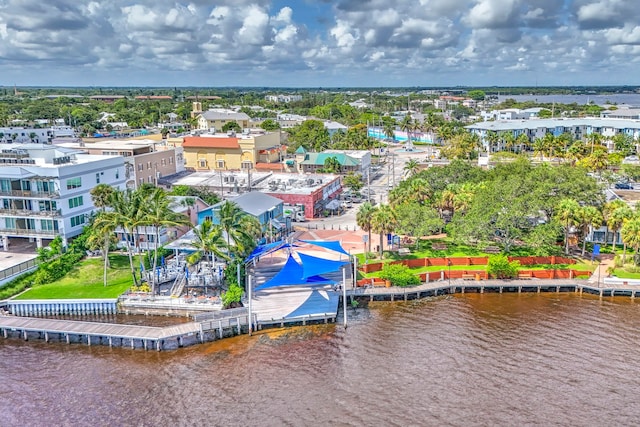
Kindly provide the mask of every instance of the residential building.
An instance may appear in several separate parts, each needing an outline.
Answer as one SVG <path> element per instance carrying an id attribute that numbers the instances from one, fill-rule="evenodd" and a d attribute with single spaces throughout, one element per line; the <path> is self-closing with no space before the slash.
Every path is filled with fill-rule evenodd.
<path id="1" fill-rule="evenodd" d="M 256 218 L 259 222 L 262 228 L 263 233 L 269 234 L 273 238 L 283 237 L 288 228 L 285 220 L 283 216 L 283 200 L 258 191 L 251 191 L 235 197 L 228 199 L 235 204 L 246 213 Z M 198 223 L 201 223 L 207 219 L 211 220 L 214 224 L 220 224 L 219 212 L 224 201 L 203 210 L 198 213 Z"/>
<path id="2" fill-rule="evenodd" d="M 279 94 L 275 95 L 267 95 L 265 96 L 265 100 L 269 102 L 280 103 L 288 103 L 292 102 L 301 101 L 302 99 L 302 95 L 282 94 Z"/>
<path id="3" fill-rule="evenodd" d="M 293 114 L 278 114 L 275 121 L 279 124 L 282 129 L 287 129 L 292 128 L 295 126 L 300 125 L 307 120 L 307 117 L 299 115 Z"/>
<path id="4" fill-rule="evenodd" d="M 216 170 L 251 170 L 259 163 L 279 163 L 286 154 L 286 147 L 281 144 L 281 132 L 267 132 L 263 130 L 248 130 L 240 134 L 207 134 L 196 136 L 184 137 L 182 144 L 187 168 L 199 171 Z"/>
<path id="5" fill-rule="evenodd" d="M 69 142 L 58 144 L 64 147 L 77 149 L 92 155 L 116 155 L 124 157 L 125 168 L 126 187 L 134 189 L 145 183 L 156 184 L 159 179 L 179 173 L 185 170 L 185 161 L 182 147 L 169 144 L 162 141 L 139 139 L 131 140 L 102 140 L 94 142 Z"/>
<path id="6" fill-rule="evenodd" d="M 612 147 L 611 138 L 619 134 L 627 135 L 635 140 L 640 138 L 640 121 L 619 119 L 587 118 L 564 118 L 562 119 L 509 120 L 479 122 L 465 127 L 472 133 L 478 135 L 485 148 L 490 148 L 487 136 L 490 132 L 510 132 L 515 138 L 524 133 L 532 143 L 536 138 L 542 138 L 548 133 L 557 136 L 567 132 L 573 139 L 585 139 L 589 134 L 596 133 L 602 135 L 609 143 Z M 493 146 L 492 151 L 499 151 L 503 147 Z"/>
<path id="7" fill-rule="evenodd" d="M 69 239 L 81 233 L 94 209 L 90 190 L 98 184 L 103 183 L 118 188 L 123 188 L 125 183 L 125 171 L 124 158 L 120 156 L 100 155 L 88 155 L 79 150 L 43 144 L 0 144 L 0 236 L 4 249 L 8 248 L 9 238 L 20 238 L 35 241 L 38 247 L 43 247 L 43 240 L 50 240 L 60 235 L 65 246 Z"/>
<path id="8" fill-rule="evenodd" d="M 40 128 L 28 127 L 0 127 L 0 143 L 42 143 L 46 144 L 51 142 L 54 138 L 69 137 L 77 137 L 73 127 L 61 125 L 62 126 L 56 126 Z"/>
<path id="9" fill-rule="evenodd" d="M 325 120 L 324 122 L 324 126 L 329 134 L 330 137 L 334 135 L 336 133 L 340 131 L 345 132 L 347 132 L 348 128 L 348 127 L 338 122 L 333 121 L 329 120 Z"/>
<path id="10" fill-rule="evenodd" d="M 605 110 L 600 113 L 601 118 L 637 120 L 640 120 L 640 108 L 636 108 L 625 105 L 621 105 L 614 109 Z"/>
<path id="11" fill-rule="evenodd" d="M 218 132 L 222 131 L 223 127 L 230 122 L 235 122 L 243 129 L 249 128 L 250 117 L 247 114 L 226 109 L 219 108 L 217 109 L 211 109 L 200 113 L 197 117 L 198 128 L 204 130 L 214 130 Z"/>

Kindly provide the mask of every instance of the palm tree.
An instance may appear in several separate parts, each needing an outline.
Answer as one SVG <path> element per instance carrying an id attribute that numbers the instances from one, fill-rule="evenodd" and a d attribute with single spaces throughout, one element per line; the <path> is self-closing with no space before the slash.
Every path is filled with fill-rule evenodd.
<path id="1" fill-rule="evenodd" d="M 132 275 L 135 285 L 139 284 L 136 274 L 136 270 L 133 261 L 133 247 L 137 246 L 136 239 L 139 211 L 142 211 L 139 194 L 130 189 L 125 189 L 127 190 L 114 192 L 111 203 L 112 203 L 113 213 L 115 217 L 113 221 L 123 230 L 123 234 L 126 236 L 127 250 Z"/>
<path id="2" fill-rule="evenodd" d="M 594 229 L 598 228 L 602 225 L 603 221 L 603 215 L 596 207 L 592 206 L 584 206 L 579 209 L 578 214 L 578 220 L 582 233 L 583 241 L 582 252 L 581 254 L 584 258 L 586 247 L 586 238 L 589 228 Z"/>
<path id="3" fill-rule="evenodd" d="M 407 134 L 407 140 L 406 149 L 408 150 L 410 149 L 412 145 L 411 138 L 411 133 L 414 128 L 414 123 L 412 118 L 410 114 L 405 115 L 405 116 L 400 124 L 400 129 L 406 132 Z"/>
<path id="4" fill-rule="evenodd" d="M 116 240 L 114 232 L 118 226 L 117 215 L 115 212 L 108 212 L 104 211 L 99 213 L 93 222 L 90 238 L 100 242 L 103 258 L 103 286 L 107 287 L 107 269 L 110 268 L 108 255 L 110 246 Z"/>
<path id="5" fill-rule="evenodd" d="M 405 165 L 403 169 L 405 172 L 405 176 L 407 177 L 411 177 L 418 173 L 420 167 L 418 161 L 414 159 L 410 159 Z"/>
<path id="6" fill-rule="evenodd" d="M 562 199 L 559 203 L 556 210 L 556 219 L 563 225 L 565 237 L 564 239 L 565 247 L 565 254 L 569 254 L 569 236 L 572 226 L 578 225 L 577 217 L 580 206 L 576 200 L 572 199 Z"/>
<path id="7" fill-rule="evenodd" d="M 611 228 L 612 220 L 611 222 L 612 216 L 614 211 L 619 208 L 626 205 L 626 203 L 620 199 L 616 199 L 609 202 L 605 203 L 603 210 L 603 217 L 604 221 L 607 225 L 605 233 L 605 241 L 604 239 L 605 245 L 608 240 L 609 229 Z M 614 239 L 615 241 L 615 234 Z"/>
<path id="8" fill-rule="evenodd" d="M 603 138 L 601 134 L 599 133 L 593 132 L 589 134 L 586 137 L 587 142 L 590 143 L 591 149 L 591 153 L 593 153 L 596 145 L 600 145 L 602 142 Z"/>
<path id="9" fill-rule="evenodd" d="M 395 212 L 389 205 L 382 205 L 376 209 L 372 216 L 371 223 L 372 231 L 380 234 L 380 259 L 383 255 L 383 240 L 384 234 L 392 233 L 397 226 L 397 220 Z"/>
<path id="10" fill-rule="evenodd" d="M 336 156 L 332 156 L 325 159 L 323 167 L 324 172 L 329 173 L 337 173 L 341 170 L 341 165 L 339 161 Z"/>
<path id="11" fill-rule="evenodd" d="M 102 183 L 94 187 L 90 190 L 90 193 L 94 206 L 98 208 L 104 212 L 107 207 L 111 206 L 112 198 L 115 191 L 114 188 L 107 184 Z"/>
<path id="12" fill-rule="evenodd" d="M 385 122 L 383 128 L 383 132 L 386 137 L 390 139 L 395 140 L 395 126 L 390 122 Z"/>
<path id="13" fill-rule="evenodd" d="M 614 210 L 610 213 L 609 218 L 607 223 L 609 228 L 614 232 L 614 235 L 612 243 L 612 251 L 615 251 L 616 239 L 616 235 L 621 229 L 628 220 L 634 217 L 633 211 L 628 205 L 624 204 Z"/>
<path id="14" fill-rule="evenodd" d="M 376 209 L 371 204 L 369 200 L 361 205 L 359 209 L 356 214 L 356 222 L 359 227 L 364 231 L 368 232 L 368 252 L 371 252 L 371 234 L 372 216 Z"/>
<path id="15" fill-rule="evenodd" d="M 630 246 L 634 248 L 634 253 L 638 254 L 637 253 L 640 246 L 640 217 L 636 216 L 626 221 L 621 230 L 621 235 L 625 248 L 623 254 L 623 265 L 625 261 L 624 258 L 626 254 L 626 245 Z"/>
<path id="16" fill-rule="evenodd" d="M 160 188 L 156 188 L 149 196 L 146 200 L 146 204 L 147 208 L 145 213 L 144 224 L 153 227 L 155 233 L 155 237 L 154 241 L 155 245 L 152 272 L 156 271 L 158 259 L 158 253 L 161 228 L 191 225 L 187 217 L 172 210 L 170 200 L 164 190 Z M 155 288 L 157 277 L 154 273 L 153 276 L 152 294 L 155 294 Z"/>
<path id="17" fill-rule="evenodd" d="M 524 133 L 520 133 L 516 138 L 516 143 L 519 147 L 518 151 L 521 152 L 523 148 L 526 149 L 530 146 L 530 142 L 529 137 Z"/>
<path id="18" fill-rule="evenodd" d="M 223 230 L 221 226 L 214 224 L 211 220 L 206 219 L 197 227 L 193 228 L 194 238 L 192 245 L 197 251 L 188 257 L 189 264 L 194 265 L 201 261 L 203 258 L 207 261 L 213 262 L 215 257 L 227 260 L 230 260 L 226 248 L 226 242 L 223 236 Z M 213 276 L 213 267 L 211 270 Z"/>
<path id="19" fill-rule="evenodd" d="M 254 241 L 254 235 L 251 230 L 255 230 L 254 224 L 250 224 L 250 216 L 235 203 L 230 201 L 224 201 L 221 205 L 217 213 L 220 226 L 226 235 L 227 248 L 237 254 L 244 252 L 249 243 Z M 232 239 L 234 243 L 233 248 L 231 244 Z"/>
<path id="20" fill-rule="evenodd" d="M 488 153 L 489 153 L 497 146 L 501 139 L 499 134 L 495 131 L 488 131 L 485 138 L 488 143 Z"/>

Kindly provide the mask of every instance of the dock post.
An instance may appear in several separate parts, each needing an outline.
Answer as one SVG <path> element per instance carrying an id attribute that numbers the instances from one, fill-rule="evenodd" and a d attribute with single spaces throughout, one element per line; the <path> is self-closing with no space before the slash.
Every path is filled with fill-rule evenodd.
<path id="1" fill-rule="evenodd" d="M 134 338 L 131 338 L 131 349 L 134 349 L 135 347 L 135 343 Z"/>
<path id="2" fill-rule="evenodd" d="M 499 293 L 502 294 L 503 292 L 503 286 L 500 286 L 499 289 Z"/>
<path id="3" fill-rule="evenodd" d="M 518 293 L 520 294 L 522 291 L 522 285 L 518 285 Z"/>
<path id="4" fill-rule="evenodd" d="M 604 297 L 603 296 L 603 291 L 604 290 L 600 289 L 599 294 L 600 298 Z"/>
<path id="5" fill-rule="evenodd" d="M 46 342 L 48 343 L 49 342 L 49 338 L 48 333 L 47 331 L 44 331 L 45 341 Z"/>
<path id="6" fill-rule="evenodd" d="M 635 298 L 635 292 L 637 291 L 633 290 L 632 289 L 631 296 L 632 299 Z"/>
<path id="7" fill-rule="evenodd" d="M 237 321 L 238 335 L 242 334 L 241 333 L 241 330 L 240 317 L 237 317 Z"/>
<path id="8" fill-rule="evenodd" d="M 394 293 L 391 293 L 391 302 L 395 301 L 394 300 Z"/>
<path id="9" fill-rule="evenodd" d="M 461 284 L 461 294 L 464 294 L 465 292 L 465 285 L 463 284 Z"/>
<path id="10" fill-rule="evenodd" d="M 67 345 L 68 344 L 70 344 L 70 338 L 68 333 L 65 333 L 65 337 Z"/>
<path id="11" fill-rule="evenodd" d="M 111 349 L 112 345 L 112 336 L 109 336 L 109 346 Z"/>
<path id="12" fill-rule="evenodd" d="M 143 339 L 143 344 L 144 350 L 147 350 L 148 346 L 147 340 L 145 339 Z"/>
<path id="13" fill-rule="evenodd" d="M 87 342 L 88 346 L 91 346 L 91 335 L 87 335 Z"/>
<path id="14" fill-rule="evenodd" d="M 8 337 L 7 329 L 3 329 L 3 335 L 5 339 Z"/>
<path id="15" fill-rule="evenodd" d="M 537 288 L 537 293 L 540 293 L 541 291 L 541 287 L 539 284 Z"/>
<path id="16" fill-rule="evenodd" d="M 559 293 L 560 291 L 560 286 L 556 286 L 556 293 Z"/>
<path id="17" fill-rule="evenodd" d="M 160 340 L 156 340 L 156 345 L 158 353 L 160 350 L 161 352 L 161 345 Z"/>
<path id="18" fill-rule="evenodd" d="M 26 341 L 28 341 L 28 337 L 27 332 L 26 330 L 23 330 L 23 339 Z"/>
<path id="19" fill-rule="evenodd" d="M 219 320 L 219 338 L 222 339 L 223 337 L 223 333 L 222 322 L 223 321 Z"/>
<path id="20" fill-rule="evenodd" d="M 483 294 L 484 292 L 484 286 L 481 286 L 480 289 L 480 293 Z"/>

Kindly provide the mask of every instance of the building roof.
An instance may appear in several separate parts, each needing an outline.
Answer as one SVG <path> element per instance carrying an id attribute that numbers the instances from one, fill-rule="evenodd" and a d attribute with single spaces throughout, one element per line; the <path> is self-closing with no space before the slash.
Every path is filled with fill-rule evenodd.
<path id="1" fill-rule="evenodd" d="M 234 137 L 216 137 L 197 136 L 193 137 L 184 137 L 182 146 L 185 148 L 210 148 L 233 149 L 240 149 L 240 146 L 238 142 L 238 138 Z"/>
<path id="2" fill-rule="evenodd" d="M 360 163 L 357 160 L 344 153 L 328 153 L 325 152 L 321 153 L 306 153 L 305 160 L 301 162 L 301 164 L 308 165 L 318 165 L 323 166 L 328 158 L 332 158 L 335 157 L 338 162 L 341 166 L 356 166 Z"/>
<path id="3" fill-rule="evenodd" d="M 307 152 L 307 151 L 302 145 L 295 150 L 295 154 L 306 154 Z"/>
<path id="4" fill-rule="evenodd" d="M 240 112 L 227 111 L 219 110 L 209 110 L 201 113 L 200 116 L 204 117 L 205 119 L 210 121 L 221 120 L 243 120 L 248 121 L 250 118 L 247 114 Z"/>
<path id="5" fill-rule="evenodd" d="M 252 191 L 238 196 L 229 200 L 235 203 L 245 212 L 256 217 L 283 203 L 282 200 L 264 193 L 257 191 Z M 220 202 L 212 207 L 214 210 L 219 209 L 224 202 Z"/>
<path id="6" fill-rule="evenodd" d="M 541 119 L 519 120 L 504 120 L 480 122 L 465 127 L 468 129 L 502 131 L 526 129 L 535 129 L 544 128 L 551 129 L 559 127 L 582 127 L 601 128 L 605 127 L 619 129 L 640 129 L 640 120 L 611 119 L 593 118 L 571 118 L 569 119 Z"/>

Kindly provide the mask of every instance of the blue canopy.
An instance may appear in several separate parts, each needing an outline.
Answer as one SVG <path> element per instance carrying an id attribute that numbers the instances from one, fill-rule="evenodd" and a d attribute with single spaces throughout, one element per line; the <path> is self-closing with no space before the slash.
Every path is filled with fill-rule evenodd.
<path id="1" fill-rule="evenodd" d="M 293 285 L 315 285 L 334 284 L 335 282 L 318 275 L 314 275 L 309 277 L 303 277 L 303 268 L 290 254 L 283 268 L 270 280 L 255 288 L 256 291 L 274 287 Z"/>
<path id="2" fill-rule="evenodd" d="M 319 274 L 338 271 L 342 266 L 349 264 L 349 261 L 339 261 L 329 260 L 300 253 L 298 253 L 302 263 L 302 268 L 303 272 L 302 277 L 305 279 Z"/>
<path id="3" fill-rule="evenodd" d="M 281 240 L 275 242 L 267 244 L 257 246 L 245 261 L 245 263 L 249 262 L 256 258 L 267 254 L 279 249 L 285 245 L 285 242 Z"/>
<path id="4" fill-rule="evenodd" d="M 307 300 L 292 312 L 286 315 L 285 318 L 292 318 L 337 312 L 339 296 L 337 293 L 328 293 L 324 292 L 322 293 L 317 290 L 313 290 Z"/>
<path id="5" fill-rule="evenodd" d="M 339 241 L 328 241 L 308 240 L 300 240 L 303 242 L 321 247 L 347 255 L 349 254 L 341 245 Z"/>

